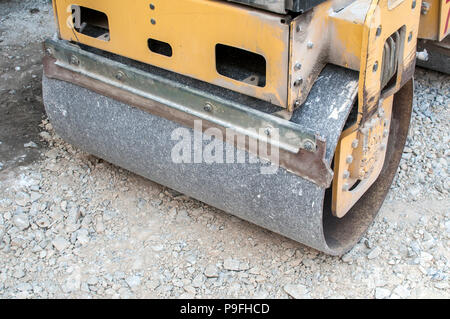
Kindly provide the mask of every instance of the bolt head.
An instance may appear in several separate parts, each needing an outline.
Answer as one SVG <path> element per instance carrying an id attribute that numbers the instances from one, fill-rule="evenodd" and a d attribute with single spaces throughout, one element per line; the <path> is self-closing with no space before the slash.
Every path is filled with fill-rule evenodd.
<path id="1" fill-rule="evenodd" d="M 359 141 L 360 140 L 357 139 L 353 140 L 352 144 L 352 148 L 354 148 L 354 149 L 358 147 L 359 143 Z"/>
<path id="2" fill-rule="evenodd" d="M 122 71 L 120 71 L 116 73 L 115 78 L 120 81 L 123 81 L 124 80 L 126 76 L 125 75 Z"/>
<path id="3" fill-rule="evenodd" d="M 73 54 L 70 58 L 70 64 L 75 65 L 79 65 L 79 63 L 80 63 L 78 58 L 74 55 Z"/>
<path id="4" fill-rule="evenodd" d="M 310 151 L 310 152 L 314 150 L 314 144 L 310 141 L 306 141 L 304 144 L 304 146 L 305 150 Z"/>
<path id="5" fill-rule="evenodd" d="M 213 107 L 211 103 L 207 102 L 206 104 L 205 102 L 204 109 L 206 112 L 211 112 L 213 109 Z"/>
<path id="6" fill-rule="evenodd" d="M 375 61 L 374 65 L 373 66 L 373 72 L 377 72 L 378 68 L 378 61 Z"/>
<path id="7" fill-rule="evenodd" d="M 303 80 L 304 79 L 300 78 L 298 79 L 294 82 L 294 86 L 296 87 L 300 86 L 303 82 Z"/>
<path id="8" fill-rule="evenodd" d="M 302 65 L 298 62 L 297 61 L 294 67 L 295 71 L 299 71 L 301 69 Z"/>
<path id="9" fill-rule="evenodd" d="M 408 42 L 410 42 L 411 41 L 413 37 L 413 33 L 411 31 L 408 36 Z"/>
<path id="10" fill-rule="evenodd" d="M 314 45 L 312 42 L 308 42 L 307 44 L 307 48 L 310 49 L 312 49 Z"/>
<path id="11" fill-rule="evenodd" d="M 345 172 L 344 170 L 343 177 L 344 179 L 348 179 L 350 177 L 350 173 L 347 169 Z"/>
<path id="12" fill-rule="evenodd" d="M 377 37 L 381 35 L 382 28 L 381 24 L 380 27 L 379 25 L 376 31 L 376 35 Z"/>
<path id="13" fill-rule="evenodd" d="M 353 156 L 352 155 L 348 155 L 346 159 L 347 164 L 351 164 L 353 161 Z"/>

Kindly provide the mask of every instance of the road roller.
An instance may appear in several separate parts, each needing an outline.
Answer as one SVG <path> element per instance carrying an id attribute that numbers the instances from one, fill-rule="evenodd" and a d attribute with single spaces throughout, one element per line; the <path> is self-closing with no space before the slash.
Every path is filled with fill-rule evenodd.
<path id="1" fill-rule="evenodd" d="M 330 255 L 342 255 L 356 244 L 373 222 L 389 190 L 396 173 L 408 133 L 411 116 L 421 2 L 415 0 L 134 0 L 52 0 L 58 31 L 54 38 L 45 41 L 43 95 L 46 111 L 55 131 L 66 141 L 91 154 L 221 210 Z"/>
<path id="2" fill-rule="evenodd" d="M 450 74 L 450 16 L 450 0 L 427 0 L 422 2 L 421 9 L 421 14 L 418 37 L 418 46 L 417 65 L 426 68 L 448 74 Z"/>

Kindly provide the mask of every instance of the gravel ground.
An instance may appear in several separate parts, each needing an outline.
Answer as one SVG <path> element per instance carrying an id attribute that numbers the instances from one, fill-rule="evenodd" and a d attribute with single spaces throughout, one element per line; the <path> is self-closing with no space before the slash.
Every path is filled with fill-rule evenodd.
<path id="1" fill-rule="evenodd" d="M 40 41 L 54 32 L 51 23 L 52 15 L 48 1 L 1 1 L 0 34 L 0 46 L 2 61 L 0 72 L 1 112 L 28 109 L 38 114 L 30 119 L 40 124 L 32 135 L 23 134 L 4 143 L 7 138 L 0 129 L 0 148 L 8 143 L 8 152 L 17 156 L 0 157 L 0 298 L 131 298 L 136 297 L 181 298 L 241 297 L 246 298 L 450 298 L 449 274 L 450 212 L 448 168 L 450 77 L 418 68 L 416 76 L 416 93 L 411 131 L 397 178 L 377 219 L 366 235 L 352 251 L 340 258 L 328 256 L 251 224 L 126 171 L 76 149 L 59 138 L 45 119 L 41 122 L 42 102 L 40 98 Z M 14 38 L 7 31 L 19 21 L 29 21 L 42 27 L 37 35 L 34 27 L 14 28 Z M 29 123 L 29 118 L 22 118 L 23 124 Z M 28 91 L 29 99 L 20 98 Z"/>

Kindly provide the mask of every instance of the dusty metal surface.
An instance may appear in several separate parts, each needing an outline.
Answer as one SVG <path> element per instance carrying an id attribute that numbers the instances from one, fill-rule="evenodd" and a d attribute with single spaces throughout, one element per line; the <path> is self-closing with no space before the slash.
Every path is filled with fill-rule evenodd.
<path id="1" fill-rule="evenodd" d="M 258 111 L 246 106 L 233 103 L 216 97 L 207 92 L 194 90 L 185 86 L 136 69 L 81 50 L 62 42 L 48 41 L 46 45 L 47 53 L 53 55 L 45 60 L 45 72 L 50 77 L 67 81 L 92 89 L 98 93 L 117 99 L 125 103 L 139 107 L 147 111 L 193 128 L 196 120 L 205 120 L 203 128 L 218 127 L 223 130 L 232 129 L 236 134 L 248 137 L 249 143 L 237 146 L 267 160 L 273 160 L 260 152 L 251 151 L 252 139 L 279 147 L 279 162 L 282 167 L 323 187 L 329 187 L 333 176 L 329 161 L 324 158 L 329 149 L 321 131 L 315 131 L 313 123 L 304 120 L 301 124 Z M 329 112 L 333 112 L 328 125 L 341 121 L 351 107 L 356 89 L 356 81 L 348 82 L 344 91 L 340 91 L 340 98 L 330 102 Z M 274 140 L 255 134 L 259 132 L 264 135 L 267 130 L 277 129 L 279 140 Z M 355 73 L 347 70 L 346 76 L 354 79 Z M 138 80 L 127 84 L 126 78 Z M 335 136 L 342 128 L 337 126 Z M 69 63 L 76 58 L 76 65 Z M 122 76 L 114 80 L 118 73 Z M 205 110 L 206 105 L 212 109 Z M 331 142 L 335 143 L 336 135 Z"/>
<path id="2" fill-rule="evenodd" d="M 300 12 L 304 12 L 327 0 L 228 0 L 226 1 L 234 2 L 247 5 L 266 10 L 273 12 L 284 14 L 289 11 L 297 13 Z"/>
<path id="3" fill-rule="evenodd" d="M 262 99 L 276 105 L 286 107 L 287 95 L 289 25 L 283 22 L 279 15 L 245 6 L 238 5 L 223 1 L 186 0 L 172 1 L 153 0 L 153 9 L 149 6 L 149 2 L 144 0 L 127 1 L 117 0 L 77 0 L 76 5 L 92 9 L 103 13 L 108 17 L 110 41 L 106 41 L 78 32 L 73 23 L 72 0 L 55 0 L 57 11 L 58 25 L 61 38 L 66 40 L 84 44 L 146 63 L 232 90 Z M 260 55 L 266 60 L 265 85 L 261 87 L 220 74 L 217 69 L 215 51 L 218 44 L 226 45 Z M 169 44 L 173 52 L 168 56 L 151 51 L 148 42 L 150 38 Z"/>

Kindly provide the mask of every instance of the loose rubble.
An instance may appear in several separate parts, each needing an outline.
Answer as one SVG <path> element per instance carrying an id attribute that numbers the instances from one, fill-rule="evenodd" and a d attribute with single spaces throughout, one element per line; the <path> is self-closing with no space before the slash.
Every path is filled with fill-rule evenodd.
<path id="1" fill-rule="evenodd" d="M 450 245 L 450 210 L 448 168 L 450 77 L 418 68 L 416 78 L 416 93 L 411 131 L 398 174 L 380 214 L 363 239 L 349 252 L 340 258 L 328 256 L 175 192 L 87 154 L 64 142 L 57 136 L 47 119 L 42 122 L 39 138 L 31 148 L 42 153 L 40 159 L 29 164 L 0 170 L 0 298 L 250 298 L 450 298 L 449 274 Z M 51 15 L 47 1 L 30 1 L 26 14 Z"/>

